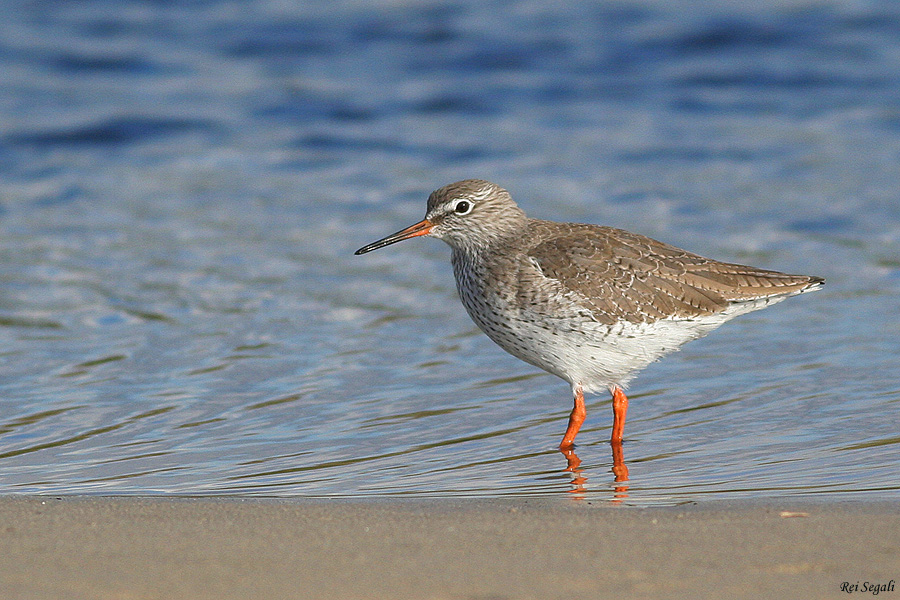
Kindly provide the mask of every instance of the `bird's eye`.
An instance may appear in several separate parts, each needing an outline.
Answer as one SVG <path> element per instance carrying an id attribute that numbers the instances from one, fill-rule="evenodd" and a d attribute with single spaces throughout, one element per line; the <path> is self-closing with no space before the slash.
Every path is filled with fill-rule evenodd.
<path id="1" fill-rule="evenodd" d="M 472 203 L 466 200 L 460 200 L 454 205 L 454 210 L 457 214 L 462 215 L 468 214 L 472 209 Z"/>

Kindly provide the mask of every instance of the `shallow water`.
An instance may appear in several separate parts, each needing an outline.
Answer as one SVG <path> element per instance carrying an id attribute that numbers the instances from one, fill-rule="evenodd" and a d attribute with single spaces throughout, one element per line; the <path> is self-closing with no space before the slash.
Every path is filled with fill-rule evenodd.
<path id="1" fill-rule="evenodd" d="M 0 8 L 0 170 L 0 493 L 330 496 L 557 496 L 645 504 L 776 496 L 887 499 L 900 498 L 900 382 L 896 373 L 900 347 L 900 170 L 900 9 L 889 3 L 857 4 L 843 10 L 804 3 L 706 3 L 702 10 L 671 2 L 624 2 L 573 9 L 568 3 L 427 3 L 126 3 L 42 3 Z M 577 451 L 582 464 L 573 474 L 556 448 L 572 403 L 566 383 L 505 355 L 474 327 L 457 301 L 445 245 L 419 239 L 357 258 L 352 250 L 420 219 L 430 190 L 464 177 L 485 177 L 504 185 L 532 216 L 621 226 L 717 258 L 827 277 L 825 289 L 740 318 L 645 370 L 633 383 L 624 451 L 629 481 L 613 481 L 608 397 L 592 397 Z"/>

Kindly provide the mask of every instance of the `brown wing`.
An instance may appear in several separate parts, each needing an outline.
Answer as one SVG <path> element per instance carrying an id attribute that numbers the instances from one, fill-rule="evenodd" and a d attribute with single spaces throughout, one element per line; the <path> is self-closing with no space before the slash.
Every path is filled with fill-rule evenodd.
<path id="1" fill-rule="evenodd" d="M 647 237 L 614 228 L 586 225 L 534 222 L 539 234 L 532 238 L 544 240 L 528 250 L 529 256 L 545 277 L 555 280 L 570 294 L 583 296 L 578 303 L 590 310 L 598 321 L 611 323 L 622 319 L 633 322 L 653 321 L 675 315 L 687 318 L 715 314 L 733 303 L 801 292 L 824 281 L 815 277 L 788 274 L 708 259 Z"/>

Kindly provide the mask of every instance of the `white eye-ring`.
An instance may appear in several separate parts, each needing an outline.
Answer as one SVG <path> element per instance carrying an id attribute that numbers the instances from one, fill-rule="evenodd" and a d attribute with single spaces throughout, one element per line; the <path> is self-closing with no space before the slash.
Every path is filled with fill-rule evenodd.
<path id="1" fill-rule="evenodd" d="M 455 202 L 453 209 L 456 214 L 460 215 L 464 215 L 469 214 L 472 210 L 474 205 L 471 201 L 464 199 L 460 199 Z"/>

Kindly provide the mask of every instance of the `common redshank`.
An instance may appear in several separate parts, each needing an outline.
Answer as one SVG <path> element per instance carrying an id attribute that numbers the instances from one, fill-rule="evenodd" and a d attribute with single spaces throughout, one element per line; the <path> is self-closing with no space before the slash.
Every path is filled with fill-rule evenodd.
<path id="1" fill-rule="evenodd" d="M 488 181 L 471 179 L 445 185 L 428 196 L 426 219 L 357 250 L 358 255 L 413 237 L 429 236 L 444 240 L 452 249 L 451 259 L 459 296 L 470 317 L 485 334 L 507 352 L 570 383 L 575 401 L 559 450 L 570 450 L 586 415 L 584 392 L 611 391 L 614 418 L 610 442 L 621 445 L 628 402 L 623 389 L 637 371 L 691 340 L 699 338 L 734 317 L 769 306 L 788 297 L 820 288 L 825 280 L 816 276 L 794 275 L 708 259 L 639 234 L 604 226 L 546 221 L 527 217 L 504 189 Z"/>

